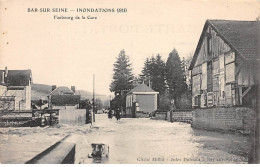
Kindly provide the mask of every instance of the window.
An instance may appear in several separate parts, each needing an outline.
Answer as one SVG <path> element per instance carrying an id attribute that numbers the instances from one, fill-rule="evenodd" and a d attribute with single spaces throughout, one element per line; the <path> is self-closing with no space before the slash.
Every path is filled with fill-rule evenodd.
<path id="1" fill-rule="evenodd" d="M 198 96 L 195 96 L 194 99 L 195 106 L 198 106 L 199 102 L 199 100 Z"/>

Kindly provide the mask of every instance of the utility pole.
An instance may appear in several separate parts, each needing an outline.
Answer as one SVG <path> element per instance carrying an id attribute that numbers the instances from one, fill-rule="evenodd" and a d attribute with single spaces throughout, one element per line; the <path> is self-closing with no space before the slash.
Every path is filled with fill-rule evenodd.
<path id="1" fill-rule="evenodd" d="M 171 100 L 170 113 L 170 120 L 169 118 L 170 122 L 173 122 L 173 117 L 172 119 L 173 114 L 173 110 L 175 110 L 175 108 L 174 99 Z"/>
<path id="2" fill-rule="evenodd" d="M 95 122 L 95 74 L 93 74 L 93 122 Z"/>
<path id="3" fill-rule="evenodd" d="M 121 90 L 121 103 L 120 108 L 122 116 L 123 114 L 123 100 L 124 102 L 123 97 L 123 90 Z"/>
<path id="4" fill-rule="evenodd" d="M 109 105 L 109 109 L 111 109 L 111 95 L 110 93 Z"/>

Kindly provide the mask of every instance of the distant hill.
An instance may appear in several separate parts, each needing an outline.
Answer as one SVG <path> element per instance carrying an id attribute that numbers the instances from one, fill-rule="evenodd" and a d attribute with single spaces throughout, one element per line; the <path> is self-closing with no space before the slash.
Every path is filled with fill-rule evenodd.
<path id="1" fill-rule="evenodd" d="M 76 95 L 81 95 L 81 99 L 91 99 L 89 100 L 93 99 L 93 95 L 92 92 L 87 91 L 83 90 L 76 90 L 76 94 L 75 92 Z M 109 100 L 110 98 L 110 97 L 106 95 L 96 94 L 95 93 L 95 98 L 100 98 L 100 100 L 104 102 L 105 101 Z"/>
<path id="2" fill-rule="evenodd" d="M 32 100 L 38 100 L 43 97 L 44 98 L 46 98 L 48 94 L 52 91 L 52 87 L 51 85 L 39 84 L 32 84 Z M 93 97 L 93 96 L 92 92 L 87 91 L 83 90 L 76 90 L 75 94 L 77 95 L 81 95 L 81 99 L 90 99 L 90 101 Z M 109 96 L 105 95 L 96 94 L 95 96 L 96 98 L 100 98 L 102 102 L 109 100 L 110 98 Z"/>
<path id="3" fill-rule="evenodd" d="M 32 90 L 31 92 L 32 96 L 32 100 L 38 100 L 43 97 L 44 99 L 48 97 L 46 97 L 52 90 L 52 86 L 48 85 L 40 84 L 32 84 Z"/>

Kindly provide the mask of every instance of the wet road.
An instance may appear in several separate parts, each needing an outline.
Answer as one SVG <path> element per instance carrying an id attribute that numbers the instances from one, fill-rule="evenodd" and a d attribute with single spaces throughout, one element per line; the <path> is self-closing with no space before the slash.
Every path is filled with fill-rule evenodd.
<path id="1" fill-rule="evenodd" d="M 81 139 L 77 145 L 76 152 L 76 163 L 108 163 L 112 164 L 125 163 L 177 163 L 204 163 L 247 163 L 248 159 L 247 157 L 250 147 L 249 137 L 238 134 L 231 134 L 194 129 L 188 124 L 175 122 L 171 123 L 160 120 L 153 120 L 145 118 L 137 118 L 133 119 L 129 118 L 124 118 L 117 122 L 114 117 L 112 120 L 107 118 L 106 114 L 97 114 L 96 117 L 97 122 L 93 126 L 90 133 L 81 136 Z M 91 143 L 103 143 L 109 145 L 110 151 L 109 158 L 105 158 L 100 161 L 95 161 L 91 158 L 88 158 L 88 154 L 91 153 Z"/>

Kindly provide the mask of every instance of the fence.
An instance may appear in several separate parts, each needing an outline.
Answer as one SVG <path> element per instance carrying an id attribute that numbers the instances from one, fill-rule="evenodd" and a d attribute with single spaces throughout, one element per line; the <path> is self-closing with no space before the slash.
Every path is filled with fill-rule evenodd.
<path id="1" fill-rule="evenodd" d="M 48 125 L 52 125 L 57 124 L 56 118 L 57 118 L 59 110 L 57 109 L 38 109 L 34 110 L 0 110 L 0 125 L 1 127 L 18 126 L 40 126 L 41 124 L 41 120 L 43 116 L 44 115 L 48 124 Z"/>
<path id="2" fill-rule="evenodd" d="M 62 125 L 64 124 L 69 125 L 82 125 L 86 123 L 86 109 L 70 109 L 66 110 L 60 110 L 59 113 L 59 124 Z"/>
<path id="3" fill-rule="evenodd" d="M 0 126 L 3 127 L 16 126 L 20 126 L 25 123 L 32 120 L 32 114 L 31 110 L 17 111 L 6 111 L 2 110 L 1 112 L 0 110 Z"/>

